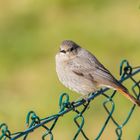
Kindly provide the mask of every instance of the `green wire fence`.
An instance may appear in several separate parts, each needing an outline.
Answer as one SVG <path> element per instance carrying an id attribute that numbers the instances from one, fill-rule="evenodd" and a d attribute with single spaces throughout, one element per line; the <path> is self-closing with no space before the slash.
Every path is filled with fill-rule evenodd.
<path id="1" fill-rule="evenodd" d="M 89 140 L 83 129 L 84 124 L 85 120 L 83 115 L 86 110 L 87 112 L 87 109 L 91 101 L 96 97 L 100 95 L 105 96 L 105 99 L 103 103 L 103 106 L 106 111 L 108 115 L 100 131 L 96 137 L 95 136 L 95 140 L 99 140 L 100 138 L 110 121 L 112 121 L 116 127 L 115 131 L 117 138 L 117 140 L 121 140 L 123 132 L 123 128 L 128 122 L 134 111 L 136 106 L 134 104 L 129 111 L 127 116 L 121 125 L 119 122 L 117 122 L 113 115 L 115 108 L 115 104 L 113 100 L 114 95 L 115 97 L 116 91 L 108 95 L 105 93 L 110 89 L 106 88 L 105 89 L 101 89 L 101 90 L 91 94 L 87 99 L 87 102 L 83 99 L 79 100 L 75 102 L 70 102 L 69 97 L 67 93 L 63 93 L 60 97 L 59 101 L 59 105 L 60 109 L 58 113 L 55 114 L 42 119 L 33 111 L 30 111 L 27 115 L 26 119 L 26 123 L 28 127 L 25 131 L 13 133 L 9 130 L 8 126 L 4 123 L 0 124 L 0 131 L 1 129 L 0 136 L 0 140 L 15 140 L 21 138 L 24 140 L 28 139 L 28 135 L 36 129 L 40 128 L 40 127 L 44 129 L 44 133 L 42 136 L 42 140 L 49 138 L 50 140 L 54 140 L 53 132 L 52 131 L 56 125 L 61 116 L 63 116 L 70 112 L 75 112 L 75 115 L 73 120 L 78 129 L 73 138 L 73 140 L 74 140 L 78 139 L 80 132 L 82 135 L 84 140 Z M 133 82 L 133 84 L 131 88 L 133 94 L 138 100 L 140 96 L 140 80 L 138 81 L 134 79 L 134 75 L 136 75 L 140 72 L 140 68 L 138 67 L 132 67 L 127 60 L 123 60 L 120 65 L 120 82 L 123 82 L 129 79 Z M 111 107 L 108 107 L 108 104 L 111 104 Z M 140 136 L 138 136 L 138 140 L 140 140 Z M 79 106 L 83 107 L 79 109 Z M 51 127 L 50 125 L 51 122 Z"/>

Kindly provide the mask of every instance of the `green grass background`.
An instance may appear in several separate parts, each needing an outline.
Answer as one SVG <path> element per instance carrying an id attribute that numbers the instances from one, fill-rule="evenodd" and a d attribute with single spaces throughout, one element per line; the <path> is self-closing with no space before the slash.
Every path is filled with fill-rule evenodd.
<path id="1" fill-rule="evenodd" d="M 43 117 L 53 114 L 59 111 L 58 106 L 59 95 L 63 92 L 68 92 L 70 96 L 71 100 L 75 100 L 80 96 L 67 89 L 58 81 L 55 69 L 55 55 L 59 48 L 61 41 L 65 39 L 69 39 L 73 40 L 96 55 L 101 62 L 119 79 L 119 64 L 121 60 L 125 58 L 129 60 L 132 65 L 136 66 L 140 64 L 140 8 L 139 10 L 140 1 L 132 0 L 119 0 L 115 1 L 111 0 L 59 0 L 8 0 L 4 1 L 0 0 L 0 5 L 0 123 L 4 122 L 8 124 L 9 128 L 12 132 L 19 131 L 26 129 L 25 124 L 26 115 L 28 111 L 33 110 L 40 116 Z M 103 97 L 99 97 L 91 103 L 90 108 L 85 114 L 85 122 L 84 130 L 90 139 L 94 139 L 101 127 L 107 115 L 102 106 L 104 99 Z M 73 121 L 74 114 L 72 113 L 60 119 L 54 131 L 54 136 L 56 140 L 71 140 L 73 137 L 77 129 Z M 132 117 L 127 125 L 123 130 L 123 140 L 136 140 L 140 132 L 140 109 L 137 107 Z M 119 122 L 123 121 L 132 104 L 121 95 L 119 94 L 115 97 L 116 107 L 115 117 Z M 111 121 L 100 139 L 105 140 L 116 140 L 115 127 Z M 41 129 L 34 132 L 29 139 L 39 140 L 42 131 Z M 131 84 L 129 81 L 128 83 L 124 83 L 129 88 Z M 79 140 L 83 140 L 83 137 L 79 136 Z M 140 75 L 136 76 L 140 79 Z"/>

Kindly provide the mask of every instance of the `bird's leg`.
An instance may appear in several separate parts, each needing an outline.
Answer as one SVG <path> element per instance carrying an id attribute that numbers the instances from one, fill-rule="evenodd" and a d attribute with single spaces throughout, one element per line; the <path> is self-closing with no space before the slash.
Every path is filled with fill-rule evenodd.
<path id="1" fill-rule="evenodd" d="M 82 100 L 85 101 L 83 104 L 85 106 L 90 103 L 89 102 L 87 99 L 88 95 L 83 95 L 81 96 L 77 99 L 76 100 L 71 102 L 70 105 L 74 108 L 72 109 L 78 113 L 74 106 L 74 104 L 82 101 Z"/>
<path id="2" fill-rule="evenodd" d="M 81 96 L 77 99 L 73 102 L 81 101 L 80 100 L 82 99 L 86 101 L 87 103 L 88 101 L 88 96 L 90 95 L 83 95 Z"/>
<path id="3" fill-rule="evenodd" d="M 83 106 L 85 107 L 83 108 L 89 109 L 90 105 L 89 107 L 90 100 L 89 102 L 88 97 L 91 95 L 89 94 L 87 95 L 80 96 L 77 100 L 76 100 L 70 103 L 70 106 L 73 107 L 73 110 L 78 113 L 78 109 L 77 111 L 74 106 L 76 106 L 74 104 L 79 102 L 84 101 Z"/>
<path id="4" fill-rule="evenodd" d="M 83 95 L 81 96 L 77 99 L 71 103 L 73 106 L 74 103 L 82 101 L 82 100 L 85 101 L 83 105 L 86 106 L 88 105 L 88 109 L 89 108 L 89 104 L 90 100 L 89 102 L 88 97 L 91 95 L 89 94 L 85 94 L 87 95 Z"/>
<path id="5" fill-rule="evenodd" d="M 81 97 L 84 101 L 85 99 L 84 105 L 83 103 L 84 107 L 85 107 L 88 109 L 91 107 L 89 106 L 90 100 L 89 102 L 88 98 L 91 94 L 90 92 L 90 94 L 82 96 Z M 87 106 L 88 107 L 86 107 L 86 106 Z"/>

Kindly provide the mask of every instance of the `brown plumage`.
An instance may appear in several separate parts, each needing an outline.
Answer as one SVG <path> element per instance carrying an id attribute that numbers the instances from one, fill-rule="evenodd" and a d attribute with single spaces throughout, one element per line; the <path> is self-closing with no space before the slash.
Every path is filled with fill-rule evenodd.
<path id="1" fill-rule="evenodd" d="M 114 89 L 120 92 L 121 93 L 128 99 L 139 106 L 140 106 L 140 101 L 134 98 L 122 84 L 111 74 L 109 70 L 108 70 L 99 62 L 95 56 L 88 51 L 82 48 L 74 42 L 69 40 L 64 40 L 66 41 L 63 41 L 60 47 L 60 52 L 57 53 L 56 58 L 56 69 L 58 76 L 59 80 L 67 87 L 85 96 L 98 90 L 98 89 L 102 87 L 106 87 Z"/>

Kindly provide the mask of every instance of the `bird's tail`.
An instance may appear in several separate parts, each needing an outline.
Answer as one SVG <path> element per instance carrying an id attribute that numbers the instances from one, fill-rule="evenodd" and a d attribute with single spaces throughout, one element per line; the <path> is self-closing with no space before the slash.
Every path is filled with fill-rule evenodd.
<path id="1" fill-rule="evenodd" d="M 118 84 L 120 85 L 116 87 L 116 90 L 120 92 L 121 93 L 132 102 L 140 107 L 140 100 L 139 100 L 132 96 L 126 88 L 121 84 Z"/>

